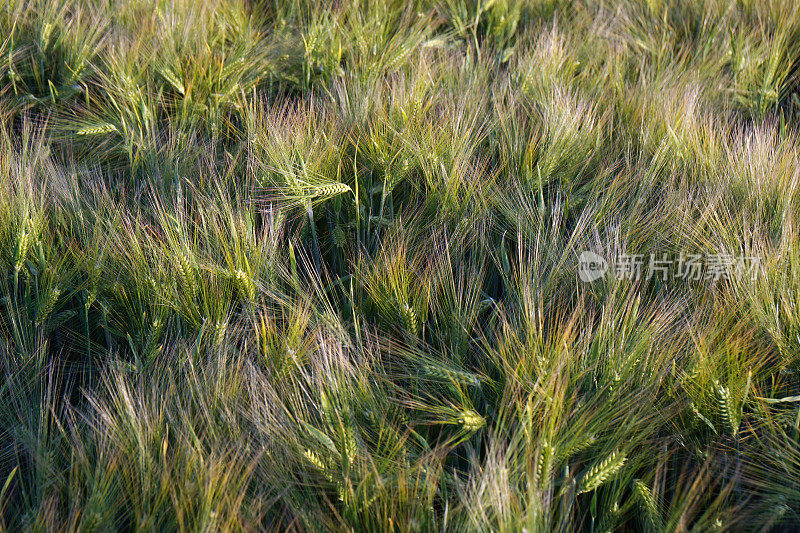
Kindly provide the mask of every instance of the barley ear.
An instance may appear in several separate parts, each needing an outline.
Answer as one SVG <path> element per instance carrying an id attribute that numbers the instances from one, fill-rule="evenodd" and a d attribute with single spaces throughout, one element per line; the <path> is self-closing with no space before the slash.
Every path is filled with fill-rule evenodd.
<path id="1" fill-rule="evenodd" d="M 663 530 L 661 517 L 658 511 L 655 499 L 652 492 L 642 481 L 637 479 L 633 483 L 633 492 L 639 507 L 641 520 L 644 525 L 646 530 L 655 532 Z"/>
<path id="2" fill-rule="evenodd" d="M 578 493 L 580 494 L 592 491 L 611 479 L 617 474 L 624 464 L 626 460 L 626 454 L 615 451 L 603 460 L 597 462 L 585 471 L 581 479 Z"/>
<path id="3" fill-rule="evenodd" d="M 731 397 L 729 388 L 720 384 L 715 381 L 715 391 L 720 415 L 725 425 L 734 437 L 738 432 L 740 421 L 740 417 Z"/>

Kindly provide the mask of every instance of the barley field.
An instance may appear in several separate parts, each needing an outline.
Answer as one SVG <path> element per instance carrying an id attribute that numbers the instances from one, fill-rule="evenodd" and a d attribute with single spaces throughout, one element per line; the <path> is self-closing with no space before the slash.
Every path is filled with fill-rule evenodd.
<path id="1" fill-rule="evenodd" d="M 467 531 L 471 532 L 796 531 L 800 523 L 800 6 L 797 0 L 207 0 L 4 0 L 0 10 L 0 531 Z"/>

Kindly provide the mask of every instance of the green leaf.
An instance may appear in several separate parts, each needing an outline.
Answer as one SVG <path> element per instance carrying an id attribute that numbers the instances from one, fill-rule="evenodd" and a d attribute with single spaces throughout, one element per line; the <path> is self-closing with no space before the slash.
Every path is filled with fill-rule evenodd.
<path id="1" fill-rule="evenodd" d="M 339 452 L 336 447 L 332 439 L 316 428 L 312 426 L 304 421 L 302 423 L 306 430 L 322 444 L 332 452 L 338 456 Z"/>
<path id="2" fill-rule="evenodd" d="M 756 397 L 756 399 L 763 401 L 766 403 L 773 404 L 785 403 L 798 402 L 800 401 L 800 396 L 788 396 L 790 397 L 778 398 L 780 399 L 770 398 Z"/>

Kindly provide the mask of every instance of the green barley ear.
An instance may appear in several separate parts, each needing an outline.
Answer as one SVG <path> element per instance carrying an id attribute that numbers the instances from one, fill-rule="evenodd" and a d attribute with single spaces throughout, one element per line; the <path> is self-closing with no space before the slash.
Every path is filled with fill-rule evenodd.
<path id="1" fill-rule="evenodd" d="M 729 388 L 721 385 L 715 381 L 715 391 L 720 415 L 727 428 L 731 431 L 731 434 L 735 436 L 738 432 L 740 422 L 740 418 L 733 404 Z"/>
<path id="2" fill-rule="evenodd" d="M 156 345 L 160 338 L 163 330 L 163 321 L 159 318 L 155 318 L 149 328 L 145 340 L 145 353 L 150 356 L 158 353 L 159 349 Z"/>
<path id="3" fill-rule="evenodd" d="M 380 186 L 383 190 L 383 195 L 389 195 L 397 186 L 410 172 L 410 164 L 407 158 L 403 158 L 403 160 L 395 163 L 391 171 L 387 170 L 385 173 L 385 184 L 381 184 Z"/>
<path id="4" fill-rule="evenodd" d="M 77 130 L 75 134 L 82 136 L 89 136 L 100 135 L 109 133 L 118 132 L 118 130 L 116 126 L 110 123 L 100 123 L 96 124 L 85 126 Z"/>
<path id="5" fill-rule="evenodd" d="M 32 220 L 28 219 L 22 225 L 18 235 L 13 257 L 14 268 L 16 272 L 20 271 L 25 260 L 32 241 L 33 225 Z"/>
<path id="6" fill-rule="evenodd" d="M 351 191 L 351 188 L 347 185 L 343 183 L 329 183 L 331 184 L 320 185 L 312 188 L 310 192 L 312 197 L 319 198 L 328 198 L 340 195 Z"/>
<path id="7" fill-rule="evenodd" d="M 61 294 L 61 290 L 57 287 L 52 287 L 43 298 L 37 301 L 36 316 L 36 324 L 41 325 L 52 312 Z"/>
<path id="8" fill-rule="evenodd" d="M 458 418 L 458 422 L 465 431 L 469 433 L 474 433 L 481 429 L 486 423 L 485 419 L 473 409 L 468 409 L 461 412 Z"/>
<path id="9" fill-rule="evenodd" d="M 158 295 L 160 291 L 159 290 L 159 286 L 155 280 L 152 276 L 148 276 L 146 280 L 147 288 L 150 292 L 150 296 L 154 297 Z"/>
<path id="10" fill-rule="evenodd" d="M 334 245 L 339 248 L 343 248 L 346 241 L 344 232 L 338 224 L 331 233 L 332 240 Z"/>
<path id="11" fill-rule="evenodd" d="M 55 28 L 54 24 L 49 22 L 45 22 L 42 26 L 40 34 L 40 42 L 47 48 L 49 48 L 49 42 L 52 35 L 53 29 Z"/>
<path id="12" fill-rule="evenodd" d="M 325 389 L 323 387 L 320 391 L 320 411 L 325 418 L 329 425 L 335 425 L 336 421 L 335 413 L 331 402 Z"/>
<path id="13" fill-rule="evenodd" d="M 199 285 L 195 275 L 195 272 L 191 264 L 188 253 L 184 251 L 176 252 L 178 276 L 184 289 L 188 291 L 192 295 L 199 293 Z"/>
<path id="14" fill-rule="evenodd" d="M 570 444 L 570 446 L 564 448 L 559 451 L 556 457 L 557 462 L 568 459 L 586 450 L 596 443 L 597 439 L 596 435 L 590 434 L 583 437 L 583 438 Z"/>
<path id="15" fill-rule="evenodd" d="M 401 318 L 404 326 L 406 330 L 410 332 L 415 338 L 418 334 L 418 323 L 417 316 L 413 308 L 405 303 L 401 305 Z"/>
<path id="16" fill-rule="evenodd" d="M 615 501 L 611 508 L 606 510 L 602 515 L 597 528 L 598 533 L 611 533 L 617 530 L 617 526 L 622 515 L 619 503 Z"/>
<path id="17" fill-rule="evenodd" d="M 306 449 L 303 453 L 305 459 L 312 465 L 317 469 L 322 472 L 327 472 L 327 467 L 324 461 L 316 454 L 312 450 Z"/>
<path id="18" fill-rule="evenodd" d="M 170 67 L 164 67 L 157 70 L 160 71 L 159 72 L 166 81 L 178 92 L 183 95 L 185 94 L 185 88 L 184 84 Z"/>
<path id="19" fill-rule="evenodd" d="M 221 78 L 227 78 L 232 75 L 236 74 L 237 70 L 242 68 L 245 63 L 245 55 L 241 55 L 235 59 L 226 62 L 223 67 L 221 71 Z"/>
<path id="20" fill-rule="evenodd" d="M 579 494 L 589 492 L 597 488 L 617 474 L 624 464 L 626 460 L 626 455 L 617 451 L 613 451 L 607 458 L 597 462 L 585 471 L 581 479 L 580 485 Z"/>
<path id="21" fill-rule="evenodd" d="M 443 365 L 432 363 L 427 363 L 422 366 L 422 372 L 426 375 L 444 381 L 453 381 L 462 384 L 476 386 L 480 386 L 480 380 L 476 374 L 447 367 Z"/>
<path id="22" fill-rule="evenodd" d="M 358 448 L 358 443 L 354 435 L 353 427 L 349 424 L 344 426 L 344 431 L 343 456 L 347 459 L 348 463 L 352 464 L 358 454 L 359 446 Z"/>
<path id="23" fill-rule="evenodd" d="M 651 490 L 639 479 L 633 481 L 633 492 L 639 507 L 641 514 L 642 521 L 645 525 L 647 530 L 652 531 L 659 531 L 663 529 L 661 522 L 661 518 L 656 505 L 655 499 Z"/>
<path id="24" fill-rule="evenodd" d="M 538 485 L 541 486 L 548 483 L 552 467 L 553 458 L 556 454 L 556 449 L 545 440 L 538 453 L 536 464 L 535 479 Z"/>
<path id="25" fill-rule="evenodd" d="M 234 273 L 236 284 L 241 294 L 245 296 L 250 301 L 254 301 L 257 293 L 255 282 L 242 270 L 236 270 Z"/>
<path id="26" fill-rule="evenodd" d="M 215 346 L 219 346 L 223 344 L 227 331 L 227 321 L 222 320 L 215 323 L 213 329 L 213 343 Z"/>

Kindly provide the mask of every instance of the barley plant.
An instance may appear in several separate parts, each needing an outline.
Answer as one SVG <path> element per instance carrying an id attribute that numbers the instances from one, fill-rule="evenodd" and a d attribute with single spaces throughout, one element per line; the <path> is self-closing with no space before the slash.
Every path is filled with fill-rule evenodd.
<path id="1" fill-rule="evenodd" d="M 0 7 L 0 531 L 796 531 L 800 526 L 800 4 L 795 0 L 208 0 L 5 0 Z M 606 261 L 597 278 L 586 279 L 584 252 Z"/>

